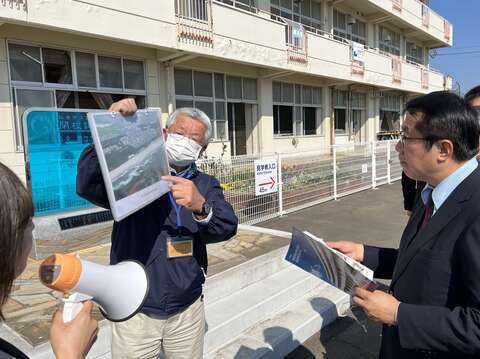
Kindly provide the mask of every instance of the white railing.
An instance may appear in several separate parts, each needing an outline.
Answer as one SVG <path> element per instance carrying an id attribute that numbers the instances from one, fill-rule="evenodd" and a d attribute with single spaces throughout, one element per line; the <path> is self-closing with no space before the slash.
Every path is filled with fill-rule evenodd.
<path id="1" fill-rule="evenodd" d="M 243 1 L 235 0 L 214 0 L 214 2 L 221 3 L 227 6 L 236 8 L 247 11 L 253 13 L 258 13 L 258 8 L 257 8 L 254 0 L 251 0 L 247 2 Z"/>
<path id="2" fill-rule="evenodd" d="M 303 63 L 308 63 L 308 39 L 306 31 L 303 25 L 299 23 L 287 19 L 283 19 L 286 25 L 286 41 L 288 61 L 298 62 Z"/>
<path id="3" fill-rule="evenodd" d="M 362 144 L 335 145 L 316 151 L 299 153 L 239 156 L 230 158 L 201 160 L 197 163 L 201 170 L 216 177 L 223 187 L 226 200 L 232 204 L 241 223 L 251 224 L 260 222 L 327 201 L 333 200 L 343 196 L 395 181 L 401 178 L 401 168 L 395 150 L 396 142 L 388 140 Z M 255 196 L 255 169 L 254 162 L 259 159 L 273 159 L 277 161 L 278 177 L 278 192 L 259 196 Z"/>
<path id="4" fill-rule="evenodd" d="M 175 9 L 177 28 L 177 37 L 179 41 L 182 41 L 199 44 L 203 44 L 209 46 L 213 46 L 213 26 L 211 0 L 175 0 Z"/>

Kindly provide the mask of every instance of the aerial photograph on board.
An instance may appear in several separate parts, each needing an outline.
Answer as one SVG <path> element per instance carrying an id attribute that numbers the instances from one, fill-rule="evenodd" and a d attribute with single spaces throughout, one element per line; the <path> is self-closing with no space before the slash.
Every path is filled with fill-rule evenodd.
<path id="1" fill-rule="evenodd" d="M 169 174 L 161 123 L 157 112 L 138 111 L 134 116 L 124 117 L 120 114 L 95 114 L 95 122 L 111 180 L 116 202 L 135 193 L 147 188 L 160 180 L 162 176 Z"/>

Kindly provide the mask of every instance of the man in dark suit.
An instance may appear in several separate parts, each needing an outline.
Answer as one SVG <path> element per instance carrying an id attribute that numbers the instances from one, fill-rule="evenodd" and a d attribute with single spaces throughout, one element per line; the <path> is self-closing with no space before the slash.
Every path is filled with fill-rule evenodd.
<path id="1" fill-rule="evenodd" d="M 403 134 L 396 147 L 402 167 L 408 177 L 428 183 L 421 195 L 421 203 L 415 207 L 402 237 L 399 249 L 380 248 L 343 241 L 330 243 L 331 247 L 335 248 L 372 268 L 377 278 L 392 279 L 388 293 L 377 291 L 371 292 L 358 288 L 353 299 L 373 319 L 384 323 L 380 358 L 480 358 L 480 170 L 476 159 L 480 130 L 475 112 L 467 102 L 454 94 L 445 92 L 435 92 L 410 101 L 406 106 L 406 118 L 403 125 Z"/>

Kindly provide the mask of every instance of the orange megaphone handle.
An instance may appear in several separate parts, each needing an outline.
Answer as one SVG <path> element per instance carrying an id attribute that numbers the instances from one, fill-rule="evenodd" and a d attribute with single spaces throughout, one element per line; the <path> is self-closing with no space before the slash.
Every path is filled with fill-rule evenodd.
<path id="1" fill-rule="evenodd" d="M 80 260 L 76 254 L 53 254 L 44 260 L 41 264 L 39 270 L 39 276 L 42 283 L 48 287 L 58 291 L 67 292 L 75 288 L 79 280 L 82 270 L 82 265 Z"/>

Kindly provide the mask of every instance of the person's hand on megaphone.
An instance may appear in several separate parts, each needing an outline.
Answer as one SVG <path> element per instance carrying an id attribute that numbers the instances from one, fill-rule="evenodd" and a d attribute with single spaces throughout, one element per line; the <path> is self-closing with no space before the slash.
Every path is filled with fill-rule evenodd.
<path id="1" fill-rule="evenodd" d="M 54 314 L 50 330 L 50 339 L 53 350 L 57 359 L 83 359 L 86 355 L 95 341 L 98 333 L 98 322 L 91 317 L 91 313 L 93 306 L 93 302 L 89 301 L 85 301 L 78 315 L 70 322 L 64 324 L 63 317 L 63 306 Z"/>

